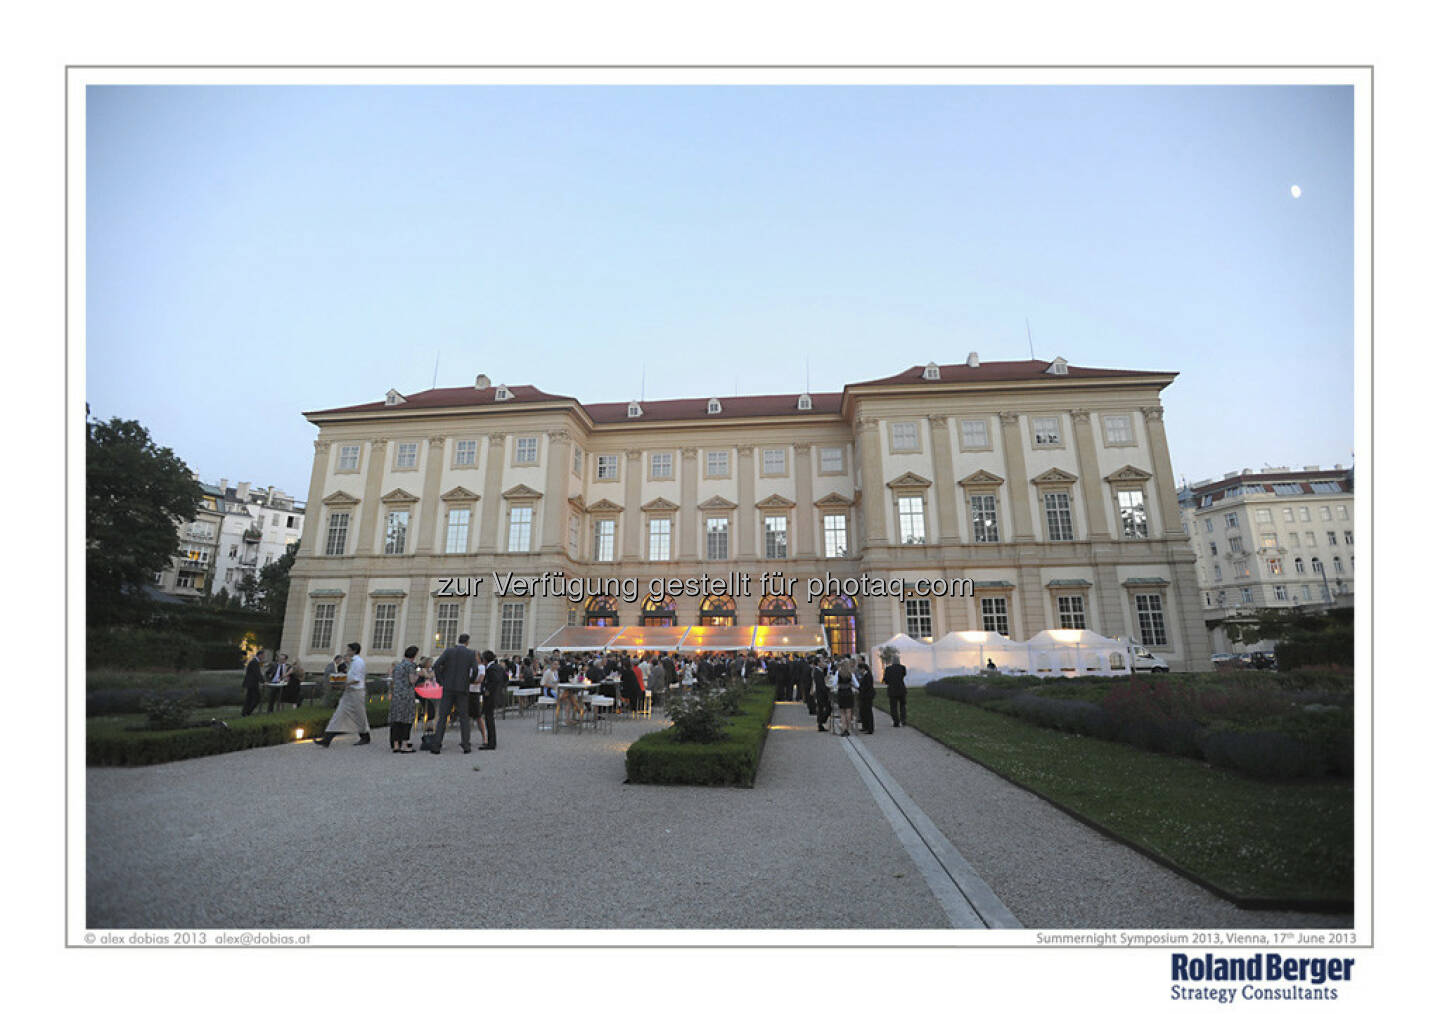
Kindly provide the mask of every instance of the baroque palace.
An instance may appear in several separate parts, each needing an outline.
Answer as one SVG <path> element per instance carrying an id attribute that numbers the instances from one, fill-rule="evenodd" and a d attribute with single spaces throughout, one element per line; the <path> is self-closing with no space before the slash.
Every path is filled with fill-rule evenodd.
<path id="1" fill-rule="evenodd" d="M 319 428 L 301 546 L 292 573 L 284 649 L 313 669 L 357 640 L 380 666 L 412 643 L 433 654 L 468 630 L 476 647 L 521 654 L 565 624 L 823 624 L 832 651 L 862 651 L 898 633 L 935 638 L 951 630 L 995 630 L 1019 641 L 1047 628 L 1085 628 L 1145 644 L 1177 670 L 1209 668 L 1194 553 L 1182 527 L 1159 398 L 1175 373 L 1070 367 L 1064 360 L 983 363 L 973 353 L 964 364 L 918 366 L 884 379 L 847 384 L 841 392 L 587 404 L 529 386 L 496 384 L 482 374 L 472 387 L 438 389 L 305 414 Z"/>

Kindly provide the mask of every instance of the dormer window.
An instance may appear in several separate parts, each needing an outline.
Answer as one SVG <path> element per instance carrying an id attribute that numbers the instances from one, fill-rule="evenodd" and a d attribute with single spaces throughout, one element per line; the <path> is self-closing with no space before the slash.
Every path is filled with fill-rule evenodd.
<path id="1" fill-rule="evenodd" d="M 722 414 L 721 402 L 715 398 L 709 400 L 707 407 L 707 414 L 710 415 Z"/>
<path id="2" fill-rule="evenodd" d="M 392 388 L 385 394 L 385 403 L 388 407 L 403 404 L 406 400 L 397 390 Z"/>
<path id="3" fill-rule="evenodd" d="M 813 406 L 811 396 L 807 393 L 800 396 L 798 400 L 797 409 L 801 411 L 811 411 Z"/>
<path id="4" fill-rule="evenodd" d="M 980 359 L 978 353 L 974 352 L 970 352 L 967 357 L 966 362 L 966 366 L 969 368 L 978 368 L 980 365 Z"/>
<path id="5" fill-rule="evenodd" d="M 637 401 L 632 401 L 627 408 L 627 417 L 632 419 L 641 417 L 643 413 L 641 405 Z"/>
<path id="6" fill-rule="evenodd" d="M 497 402 L 510 400 L 514 397 L 512 393 L 505 384 L 496 386 L 495 400 Z"/>
<path id="7" fill-rule="evenodd" d="M 1045 373 L 1052 375 L 1061 376 L 1068 375 L 1068 365 L 1066 360 L 1060 357 L 1056 357 L 1046 368 Z"/>
<path id="8" fill-rule="evenodd" d="M 940 371 L 939 367 L 936 363 L 932 362 L 923 369 L 923 380 L 940 380 Z"/>

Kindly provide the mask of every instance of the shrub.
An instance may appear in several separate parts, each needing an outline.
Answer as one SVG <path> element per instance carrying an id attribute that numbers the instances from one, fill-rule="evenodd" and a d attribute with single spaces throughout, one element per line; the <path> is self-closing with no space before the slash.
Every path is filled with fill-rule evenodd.
<path id="1" fill-rule="evenodd" d="M 192 712 L 190 702 L 194 699 L 189 695 L 159 694 L 149 694 L 144 700 L 144 706 L 148 727 L 152 730 L 169 730 L 185 728 L 190 724 Z"/>
<path id="2" fill-rule="evenodd" d="M 671 721 L 675 740 L 681 743 L 713 743 L 721 738 L 726 704 L 724 691 L 696 691 L 671 696 L 665 705 L 666 717 Z"/>
<path id="3" fill-rule="evenodd" d="M 724 739 L 706 743 L 680 741 L 675 727 L 646 735 L 631 745 L 626 754 L 626 774 L 631 783 L 739 786 L 753 786 L 774 705 L 773 695 L 758 689 L 745 694 L 739 715 L 726 721 L 722 730 Z M 692 693 L 679 696 L 696 697 L 701 695 Z"/>
<path id="4" fill-rule="evenodd" d="M 1316 632 L 1300 632 L 1289 639 L 1275 644 L 1277 667 L 1282 670 L 1296 669 L 1307 666 L 1334 665 L 1354 667 L 1354 651 L 1353 630 L 1348 628 L 1338 628 Z"/>
<path id="5" fill-rule="evenodd" d="M 211 642 L 199 645 L 199 667 L 205 669 L 222 670 L 243 668 L 246 660 L 242 649 L 236 643 L 224 642 Z"/>
<path id="6" fill-rule="evenodd" d="M 87 667 L 110 666 L 122 666 L 140 669 L 169 669 L 177 671 L 194 668 L 201 657 L 199 644 L 190 636 L 173 630 L 126 627 L 108 627 L 87 629 Z"/>

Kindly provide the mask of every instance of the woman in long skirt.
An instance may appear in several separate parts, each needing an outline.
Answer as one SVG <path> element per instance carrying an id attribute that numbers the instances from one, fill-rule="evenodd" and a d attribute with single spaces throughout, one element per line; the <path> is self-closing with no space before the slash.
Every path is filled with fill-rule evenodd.
<path id="1" fill-rule="evenodd" d="M 391 671 L 391 690 L 389 711 L 390 733 L 390 742 L 392 753 L 414 753 L 415 749 L 410 739 L 415 716 L 416 697 L 414 691 L 414 686 L 419 674 L 414 660 L 418 654 L 418 646 L 411 646 L 406 649 L 403 659 L 395 663 Z"/>

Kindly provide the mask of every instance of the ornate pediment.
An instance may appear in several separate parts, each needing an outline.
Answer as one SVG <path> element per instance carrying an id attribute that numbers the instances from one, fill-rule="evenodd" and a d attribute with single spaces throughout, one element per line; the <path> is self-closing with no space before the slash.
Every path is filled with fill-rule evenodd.
<path id="1" fill-rule="evenodd" d="M 959 480 L 958 484 L 962 486 L 997 486 L 1003 484 L 1003 478 L 984 469 L 980 469 Z"/>
<path id="2" fill-rule="evenodd" d="M 756 508 L 763 509 L 791 509 L 796 506 L 795 502 L 784 497 L 778 494 L 773 494 L 755 503 Z"/>
<path id="3" fill-rule="evenodd" d="M 838 493 L 832 492 L 814 502 L 814 506 L 824 508 L 850 507 L 854 505 L 854 501 Z"/>
<path id="4" fill-rule="evenodd" d="M 503 499 L 539 499 L 544 495 L 540 492 L 524 484 L 518 484 L 501 494 Z"/>
<path id="5" fill-rule="evenodd" d="M 413 505 L 419 501 L 420 498 L 400 488 L 395 488 L 380 498 L 382 503 L 393 505 Z"/>
<path id="6" fill-rule="evenodd" d="M 587 510 L 591 513 L 620 513 L 623 509 L 621 506 L 607 499 L 603 498 L 590 504 Z"/>
<path id="7" fill-rule="evenodd" d="M 1106 481 L 1111 483 L 1122 482 L 1143 482 L 1153 478 L 1152 474 L 1135 466 L 1127 464 L 1106 477 Z"/>
<path id="8" fill-rule="evenodd" d="M 584 512 L 586 508 L 582 497 L 577 494 L 569 498 L 567 502 L 578 511 Z"/>
<path id="9" fill-rule="evenodd" d="M 912 488 L 928 488 L 933 484 L 930 480 L 911 471 L 906 472 L 885 484 L 892 489 Z"/>
<path id="10" fill-rule="evenodd" d="M 698 505 L 698 508 L 702 510 L 732 510 L 737 508 L 737 504 L 719 495 L 715 495 Z"/>
<path id="11" fill-rule="evenodd" d="M 647 512 L 673 512 L 679 509 L 678 505 L 662 497 L 658 497 L 641 506 L 641 510 Z"/>
<path id="12" fill-rule="evenodd" d="M 1060 468 L 1052 468 L 1033 478 L 1031 482 L 1038 485 L 1072 485 L 1078 481 L 1078 477 Z"/>
<path id="13" fill-rule="evenodd" d="M 462 486 L 457 486 L 440 496 L 442 501 L 453 502 L 472 502 L 479 499 L 479 495 Z"/>
<path id="14" fill-rule="evenodd" d="M 330 507 L 340 507 L 355 506 L 359 504 L 360 500 L 352 495 L 343 491 L 336 491 L 322 499 L 322 503 Z"/>

